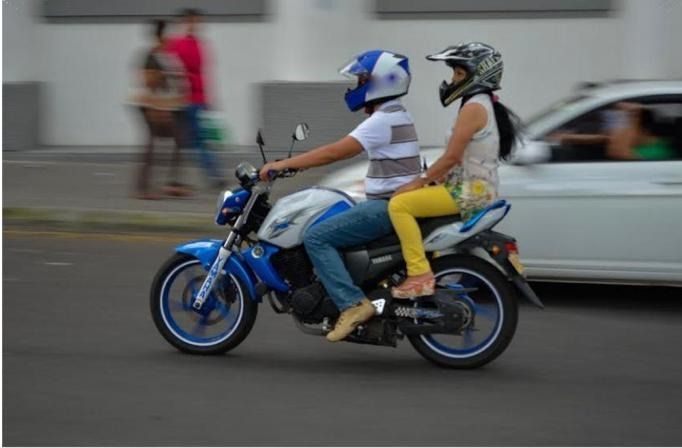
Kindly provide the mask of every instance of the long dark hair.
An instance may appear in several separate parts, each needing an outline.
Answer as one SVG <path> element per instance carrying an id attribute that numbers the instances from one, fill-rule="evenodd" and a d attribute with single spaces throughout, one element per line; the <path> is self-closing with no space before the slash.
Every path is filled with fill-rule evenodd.
<path id="1" fill-rule="evenodd" d="M 155 38 L 160 41 L 163 37 L 165 33 L 165 29 L 167 24 L 165 20 L 161 19 L 154 19 L 149 22 L 152 28 L 152 33 Z"/>
<path id="2" fill-rule="evenodd" d="M 500 147 L 499 150 L 499 158 L 506 161 L 510 158 L 515 142 L 520 138 L 520 131 L 522 127 L 522 123 L 519 117 L 498 100 L 496 96 L 491 92 L 486 92 L 491 98 L 496 122 L 498 127 Z M 461 108 L 473 95 L 462 98 Z"/>

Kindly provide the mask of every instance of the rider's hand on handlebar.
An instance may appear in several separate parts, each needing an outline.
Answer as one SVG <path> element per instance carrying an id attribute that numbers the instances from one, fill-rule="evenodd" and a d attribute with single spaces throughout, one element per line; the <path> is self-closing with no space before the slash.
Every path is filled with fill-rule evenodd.
<path id="1" fill-rule="evenodd" d="M 267 163 L 262 167 L 259 173 L 260 179 L 264 181 L 271 181 L 276 178 L 283 177 L 291 177 L 295 175 L 301 169 L 294 168 L 290 168 L 286 167 L 286 160 L 282 161 L 278 161 Z"/>
<path id="2" fill-rule="evenodd" d="M 277 173 L 285 169 L 280 161 L 272 162 L 267 163 L 260 169 L 259 176 L 261 180 L 266 182 L 272 180 Z"/>

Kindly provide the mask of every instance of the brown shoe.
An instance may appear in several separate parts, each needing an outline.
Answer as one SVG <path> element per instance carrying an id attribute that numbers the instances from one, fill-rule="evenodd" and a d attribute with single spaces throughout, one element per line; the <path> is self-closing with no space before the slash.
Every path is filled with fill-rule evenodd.
<path id="1" fill-rule="evenodd" d="M 159 194 L 151 192 L 140 192 L 135 195 L 136 200 L 137 199 L 144 200 L 159 200 L 162 198 Z"/>
<path id="2" fill-rule="evenodd" d="M 175 185 L 166 185 L 163 189 L 164 194 L 175 197 L 187 197 L 192 195 L 192 190 L 183 186 Z"/>
<path id="3" fill-rule="evenodd" d="M 409 299 L 422 296 L 434 295 L 435 286 L 435 278 L 432 273 L 429 275 L 422 275 L 415 277 L 409 277 L 399 286 L 392 288 L 391 293 L 394 298 L 399 299 Z"/>
<path id="4" fill-rule="evenodd" d="M 342 340 L 355 330 L 358 325 L 370 319 L 375 313 L 375 309 L 371 302 L 365 298 L 360 303 L 345 310 L 341 313 L 337 321 L 333 330 L 326 335 L 326 339 L 330 342 L 336 342 Z"/>

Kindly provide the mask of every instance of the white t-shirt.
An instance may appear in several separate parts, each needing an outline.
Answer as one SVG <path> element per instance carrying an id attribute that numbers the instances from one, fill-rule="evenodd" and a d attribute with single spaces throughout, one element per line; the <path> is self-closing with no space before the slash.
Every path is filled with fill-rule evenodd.
<path id="1" fill-rule="evenodd" d="M 380 105 L 376 111 L 353 130 L 349 135 L 358 141 L 367 152 L 370 162 L 365 181 L 365 191 L 368 199 L 389 198 L 398 188 L 414 179 L 421 171 L 420 155 L 416 131 L 412 118 L 402 105 L 399 99 L 395 99 Z"/>

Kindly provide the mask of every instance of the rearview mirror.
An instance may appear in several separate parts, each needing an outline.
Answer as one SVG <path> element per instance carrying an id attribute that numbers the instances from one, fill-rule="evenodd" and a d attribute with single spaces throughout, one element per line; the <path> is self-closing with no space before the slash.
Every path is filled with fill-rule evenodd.
<path id="1" fill-rule="evenodd" d="M 520 148 L 515 154 L 512 163 L 519 165 L 530 165 L 540 163 L 545 163 L 551 160 L 552 152 L 549 142 L 541 141 L 524 141 Z"/>
<path id="2" fill-rule="evenodd" d="M 294 134 L 292 137 L 297 141 L 301 141 L 306 140 L 309 135 L 309 126 L 305 123 L 300 123 L 296 126 Z"/>

